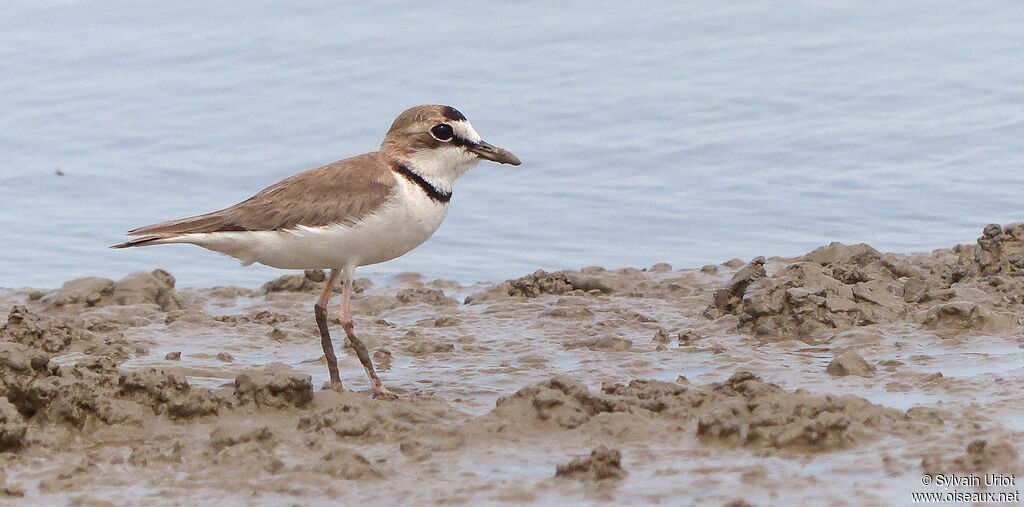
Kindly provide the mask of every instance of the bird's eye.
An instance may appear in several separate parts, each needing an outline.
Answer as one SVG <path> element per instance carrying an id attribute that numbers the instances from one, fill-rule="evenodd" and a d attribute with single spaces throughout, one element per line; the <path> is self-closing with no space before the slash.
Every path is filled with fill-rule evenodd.
<path id="1" fill-rule="evenodd" d="M 450 124 L 438 124 L 430 130 L 432 136 L 436 139 L 442 141 L 447 141 L 451 140 L 454 134 L 453 129 Z"/>

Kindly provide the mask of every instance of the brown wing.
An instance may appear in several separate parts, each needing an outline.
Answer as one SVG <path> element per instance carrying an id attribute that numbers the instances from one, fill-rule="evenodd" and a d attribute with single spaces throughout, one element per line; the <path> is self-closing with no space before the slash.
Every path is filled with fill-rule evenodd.
<path id="1" fill-rule="evenodd" d="M 130 236 L 152 236 L 129 242 L 133 246 L 149 239 L 164 238 L 185 234 L 230 231 L 260 231 L 289 229 L 300 225 L 314 227 L 338 223 L 351 224 L 375 210 L 386 201 L 395 184 L 395 180 L 386 157 L 379 151 L 339 161 L 295 175 L 265 189 L 249 199 L 223 210 L 187 218 L 150 225 L 129 231 Z"/>

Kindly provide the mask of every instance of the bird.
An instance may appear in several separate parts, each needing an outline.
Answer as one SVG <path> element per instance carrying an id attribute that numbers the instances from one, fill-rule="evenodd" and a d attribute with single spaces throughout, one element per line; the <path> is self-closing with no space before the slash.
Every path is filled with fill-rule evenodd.
<path id="1" fill-rule="evenodd" d="M 377 376 L 367 349 L 355 333 L 350 304 L 355 268 L 390 261 L 414 249 L 433 235 L 447 214 L 455 181 L 482 160 L 517 166 L 522 162 L 509 151 L 485 142 L 461 112 L 449 105 L 416 105 L 399 114 L 387 131 L 378 151 L 351 157 L 293 175 L 226 209 L 145 226 L 128 231 L 129 240 L 109 247 L 117 249 L 165 244 L 191 244 L 239 259 L 244 267 L 256 263 L 280 269 L 330 269 L 325 286 L 313 309 L 330 378 L 329 389 L 344 392 L 326 318 L 328 304 L 338 279 L 343 279 L 340 322 L 367 375 L 375 398 L 394 396 Z"/>

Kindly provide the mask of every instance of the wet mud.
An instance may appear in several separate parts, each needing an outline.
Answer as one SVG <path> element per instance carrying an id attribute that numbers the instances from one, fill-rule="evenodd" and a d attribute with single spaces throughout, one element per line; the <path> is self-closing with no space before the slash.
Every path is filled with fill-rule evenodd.
<path id="1" fill-rule="evenodd" d="M 252 504 L 589 502 L 745 505 L 911 503 L 911 492 L 926 491 L 922 475 L 996 473 L 1024 478 L 1024 422 L 1024 224 L 986 227 L 976 243 L 920 254 L 884 254 L 867 245 L 829 244 L 797 258 L 759 258 L 679 271 L 664 263 L 642 269 L 540 271 L 506 282 L 469 285 L 402 274 L 384 286 L 358 279 L 353 304 L 357 330 L 397 399 L 375 400 L 333 313 L 331 321 L 346 393 L 324 390 L 327 374 L 311 308 L 326 278 L 319 270 L 285 275 L 258 287 L 175 288 L 174 276 L 160 269 L 115 280 L 83 277 L 54 290 L 0 288 L 0 503 L 121 503 L 126 498 L 158 504 L 210 503 Z"/>

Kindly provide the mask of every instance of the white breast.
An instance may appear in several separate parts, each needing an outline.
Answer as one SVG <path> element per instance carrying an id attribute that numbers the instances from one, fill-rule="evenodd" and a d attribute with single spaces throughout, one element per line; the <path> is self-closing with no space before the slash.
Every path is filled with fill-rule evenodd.
<path id="1" fill-rule="evenodd" d="M 191 243 L 240 259 L 244 265 L 256 263 L 283 269 L 340 269 L 380 263 L 399 257 L 421 244 L 437 230 L 446 215 L 448 205 L 431 200 L 418 186 L 399 176 L 395 190 L 388 202 L 356 224 L 350 226 L 339 224 L 320 227 L 301 227 L 284 231 L 248 231 L 193 234 L 178 237 L 175 242 Z"/>

